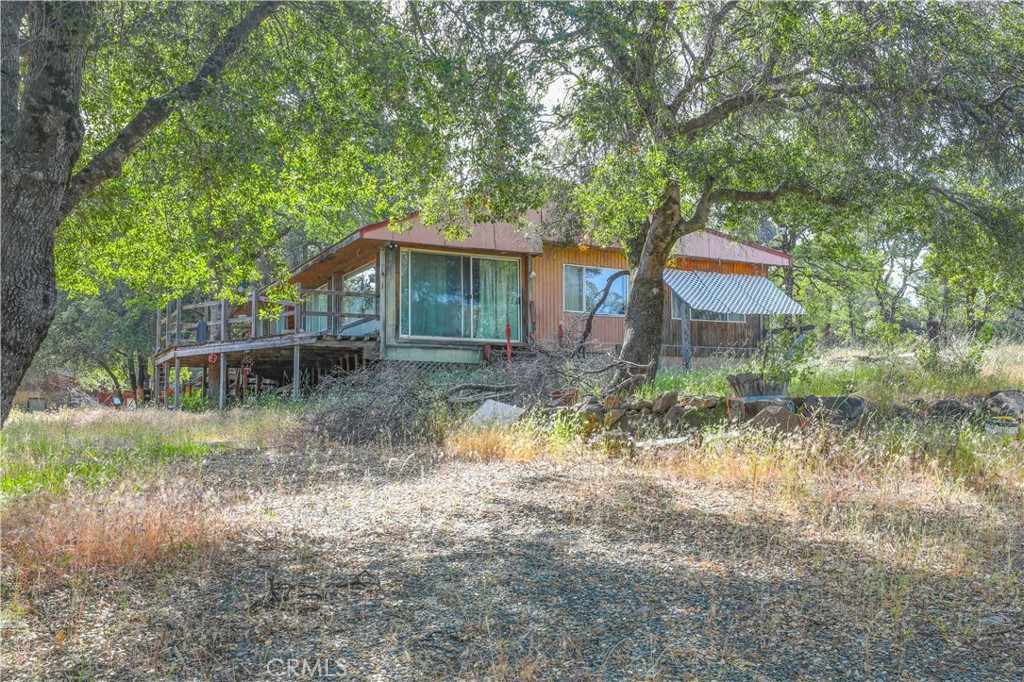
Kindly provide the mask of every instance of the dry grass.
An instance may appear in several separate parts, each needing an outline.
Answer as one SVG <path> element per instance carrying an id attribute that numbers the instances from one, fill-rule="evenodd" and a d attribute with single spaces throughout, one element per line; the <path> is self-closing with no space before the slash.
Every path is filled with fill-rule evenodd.
<path id="1" fill-rule="evenodd" d="M 98 491 L 79 488 L 67 491 L 59 497 L 49 494 L 31 496 L 14 501 L 0 513 L 0 520 L 4 533 L 4 549 L 0 566 L 18 591 L 41 592 L 60 584 L 106 575 L 145 571 L 159 564 L 178 564 L 188 557 L 207 554 L 221 544 L 227 532 L 196 485 L 182 481 L 166 483 L 148 486 L 122 485 L 119 489 Z"/>
<path id="2" fill-rule="evenodd" d="M 530 429 L 524 428 L 466 428 L 455 431 L 445 438 L 445 452 L 451 456 L 469 461 L 484 462 L 506 461 L 517 462 L 526 462 L 549 458 L 552 452 L 550 440 Z"/>

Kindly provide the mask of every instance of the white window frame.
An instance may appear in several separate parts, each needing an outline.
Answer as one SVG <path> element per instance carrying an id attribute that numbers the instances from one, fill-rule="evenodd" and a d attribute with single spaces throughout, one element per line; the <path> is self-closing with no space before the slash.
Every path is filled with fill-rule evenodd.
<path id="1" fill-rule="evenodd" d="M 412 314 L 412 298 L 411 293 L 412 271 L 412 253 L 431 253 L 470 258 L 470 273 L 472 273 L 472 259 L 513 261 L 517 264 L 517 291 L 519 324 L 517 325 L 518 333 L 512 337 L 512 342 L 517 343 L 521 342 L 523 329 L 523 310 L 522 281 L 523 263 L 520 257 L 480 255 L 469 252 L 460 252 L 431 249 L 400 247 L 397 260 L 400 286 L 404 289 L 399 291 L 398 302 L 399 315 L 398 326 L 400 339 L 426 341 L 437 340 L 467 343 L 506 343 L 506 338 L 478 338 L 474 336 L 474 322 L 472 312 L 469 316 L 470 332 L 468 337 L 427 336 L 402 333 L 402 316 L 404 312 L 402 291 L 408 298 L 410 318 Z M 402 252 L 410 252 L 408 276 L 403 280 L 401 276 L 402 270 Z M 473 301 L 472 276 L 470 282 L 470 301 Z"/>
<path id="2" fill-rule="evenodd" d="M 610 270 L 616 272 L 626 272 L 625 280 L 626 284 L 626 299 L 625 304 L 628 305 L 629 283 L 629 272 L 620 268 L 612 268 L 601 266 L 566 263 L 563 267 L 562 285 L 563 311 L 568 313 L 579 314 L 588 314 L 589 308 L 582 310 L 573 310 L 566 307 L 565 272 L 566 268 L 580 268 L 586 271 L 587 269 L 604 270 Z M 625 312 L 621 313 L 604 313 L 597 311 L 594 316 L 611 317 L 625 317 Z M 584 290 L 583 295 L 583 304 L 586 308 L 586 293 Z"/>

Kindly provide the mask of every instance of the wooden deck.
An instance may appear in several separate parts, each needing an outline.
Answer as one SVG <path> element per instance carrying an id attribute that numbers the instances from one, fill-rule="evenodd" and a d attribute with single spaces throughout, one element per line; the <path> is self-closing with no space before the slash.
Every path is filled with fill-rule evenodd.
<path id="1" fill-rule="evenodd" d="M 244 305 L 217 301 L 185 304 L 179 299 L 157 313 L 154 388 L 158 403 L 179 405 L 182 392 L 181 371 L 183 367 L 201 369 L 200 389 L 216 396 L 222 409 L 230 395 L 240 396 L 253 390 L 290 385 L 294 398 L 328 374 L 350 371 L 378 358 L 380 351 L 378 293 L 345 292 L 324 289 L 300 291 L 294 301 L 269 299 L 256 289 Z"/>

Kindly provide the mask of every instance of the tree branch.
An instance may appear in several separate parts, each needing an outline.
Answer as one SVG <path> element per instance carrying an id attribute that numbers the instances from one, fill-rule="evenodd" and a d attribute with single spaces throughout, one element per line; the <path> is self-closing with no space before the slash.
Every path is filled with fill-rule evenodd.
<path id="1" fill-rule="evenodd" d="M 624 270 L 616 273 L 607 279 L 606 283 L 601 295 L 595 303 L 590 309 L 584 329 L 577 347 L 572 354 L 574 356 L 582 355 L 584 351 L 586 342 L 592 331 L 593 320 L 597 312 L 604 304 L 610 292 L 612 284 L 618 279 L 623 276 L 628 275 L 628 271 Z"/>
<path id="2" fill-rule="evenodd" d="M 707 35 L 701 58 L 680 90 L 673 98 L 668 107 L 673 115 L 677 114 L 681 106 L 689 95 L 705 78 L 714 56 L 716 46 L 718 30 L 726 14 L 738 4 L 737 1 L 726 2 L 711 18 L 707 31 Z"/>
<path id="3" fill-rule="evenodd" d="M 681 222 L 681 226 L 686 229 L 690 229 L 702 227 L 706 224 L 714 197 L 712 191 L 715 181 L 714 176 L 707 176 L 704 183 L 701 194 L 695 206 L 694 212 L 689 220 Z"/>
<path id="4" fill-rule="evenodd" d="M 721 189 L 714 192 L 712 199 L 715 203 L 726 202 L 749 203 L 772 203 L 787 194 L 797 194 L 814 198 L 829 205 L 839 206 L 847 202 L 844 198 L 836 196 L 826 195 L 815 189 L 800 183 L 781 184 L 770 190 L 746 190 L 727 188 Z"/>
<path id="5" fill-rule="evenodd" d="M 165 95 L 150 99 L 125 127 L 113 142 L 95 156 L 88 164 L 72 177 L 61 208 L 61 216 L 66 217 L 84 196 L 105 181 L 118 177 L 121 173 L 125 162 L 146 136 L 167 119 L 180 103 L 198 101 L 213 88 L 213 81 L 221 75 L 230 59 L 280 3 L 275 1 L 264 1 L 253 7 L 239 23 L 232 27 L 199 69 L 194 80 L 175 88 Z"/>

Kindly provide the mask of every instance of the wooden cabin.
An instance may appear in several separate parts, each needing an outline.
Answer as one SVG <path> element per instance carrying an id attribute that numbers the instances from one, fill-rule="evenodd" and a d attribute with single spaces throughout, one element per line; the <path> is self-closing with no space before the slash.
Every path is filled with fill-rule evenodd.
<path id="1" fill-rule="evenodd" d="M 611 275 L 628 268 L 621 249 L 548 241 L 515 223 L 478 223 L 465 240 L 454 240 L 427 226 L 415 214 L 394 228 L 387 221 L 363 227 L 294 269 L 290 281 L 299 291 L 294 300 L 270 300 L 265 289 L 251 288 L 243 305 L 214 301 L 186 305 L 176 301 L 157 313 L 156 394 L 166 402 L 172 378 L 179 383 L 181 366 L 214 373 L 208 383 L 218 387 L 222 404 L 229 385 L 242 390 L 289 385 L 295 395 L 331 372 L 350 370 L 377 359 L 471 364 L 510 346 L 570 344 L 579 339 L 584 322 Z M 798 314 L 804 310 L 765 278 L 770 267 L 791 267 L 789 255 L 709 229 L 682 238 L 665 270 L 665 320 L 661 359 L 667 364 L 688 362 L 690 356 L 728 349 L 740 352 L 755 348 L 763 337 L 763 316 L 775 313 Z M 613 282 L 605 302 L 596 313 L 587 346 L 596 350 L 613 350 L 623 342 L 628 275 Z M 526 215 L 527 224 L 543 225 L 542 211 Z"/>

